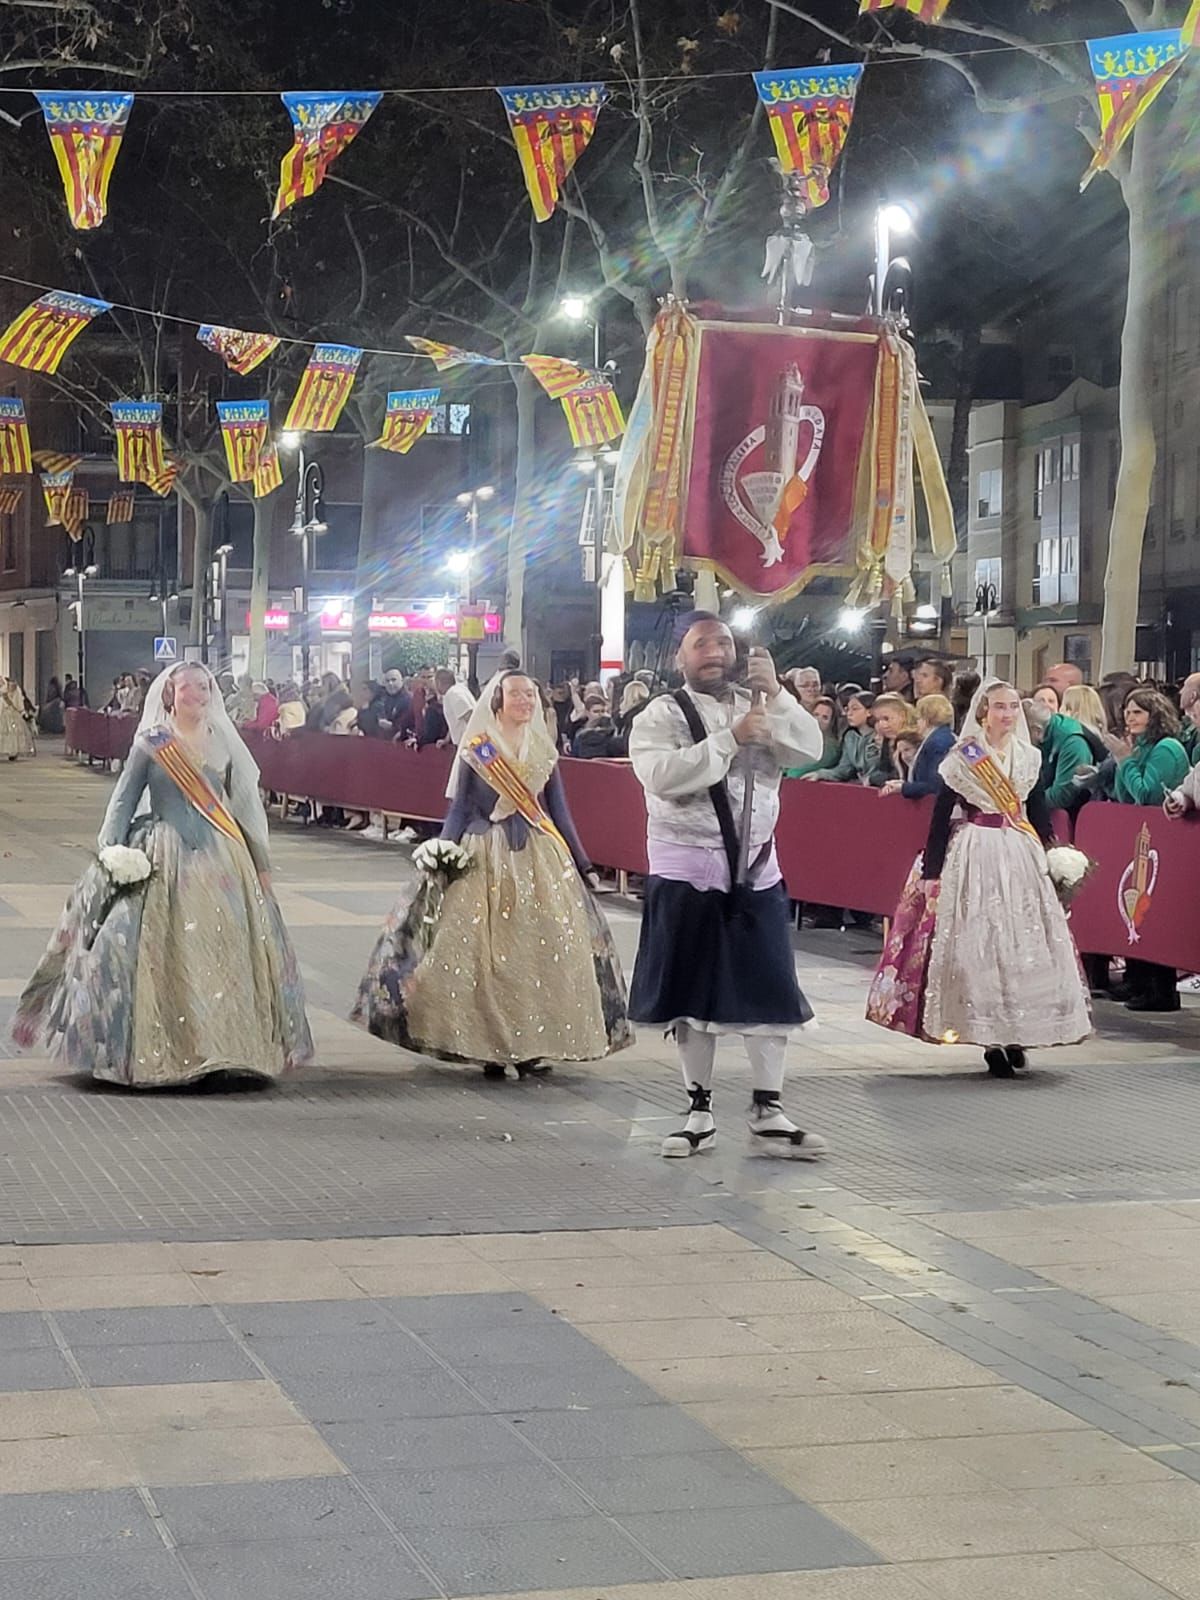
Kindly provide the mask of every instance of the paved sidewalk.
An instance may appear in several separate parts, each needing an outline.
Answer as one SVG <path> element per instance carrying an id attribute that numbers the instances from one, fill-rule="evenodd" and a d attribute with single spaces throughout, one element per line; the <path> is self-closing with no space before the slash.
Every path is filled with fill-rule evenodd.
<path id="1" fill-rule="evenodd" d="M 276 1091 L 131 1095 L 79 1086 L 42 1059 L 0 1058 L 0 1373 L 0 1600 L 402 1600 L 486 1594 L 694 1600 L 1200 1600 L 1200 1032 L 1195 1011 L 1150 1023 L 1108 1013 L 1099 1040 L 1045 1057 L 1027 1084 L 990 1083 L 970 1053 L 897 1041 L 860 1021 L 872 941 L 860 933 L 805 936 L 799 967 L 823 1025 L 793 1047 L 792 1105 L 832 1142 L 831 1159 L 812 1167 L 750 1159 L 737 1130 L 748 1081 L 733 1052 L 720 1069 L 721 1150 L 701 1162 L 661 1163 L 655 1147 L 679 1113 L 671 1049 L 650 1037 L 613 1063 L 503 1086 L 388 1051 L 341 1020 L 376 927 L 407 867 L 399 849 L 293 829 L 277 834 L 277 876 L 313 1001 L 320 1064 Z M 95 835 L 109 780 L 46 756 L 0 772 L 0 1027 Z M 633 910 L 613 904 L 614 933 L 627 958 L 637 932 Z"/>

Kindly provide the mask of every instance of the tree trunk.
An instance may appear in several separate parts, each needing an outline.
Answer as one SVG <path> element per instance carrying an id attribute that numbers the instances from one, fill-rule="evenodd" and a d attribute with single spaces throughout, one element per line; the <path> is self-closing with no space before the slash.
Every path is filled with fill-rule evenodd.
<path id="1" fill-rule="evenodd" d="M 354 589 L 351 652 L 351 670 L 352 690 L 356 693 L 364 688 L 370 676 L 370 639 L 369 620 L 375 593 L 384 577 L 380 533 L 384 525 L 387 500 L 385 480 L 386 474 L 382 451 L 368 448 L 363 451 L 363 482 L 361 516 Z"/>
<path id="2" fill-rule="evenodd" d="M 955 389 L 953 418 L 947 468 L 947 483 L 953 509 L 958 548 L 965 548 L 968 525 L 969 458 L 969 425 L 975 387 L 981 338 L 979 325 L 973 324 L 959 329 L 959 344 L 955 366 Z"/>
<path id="3" fill-rule="evenodd" d="M 524 656 L 524 591 L 527 550 L 526 529 L 533 515 L 536 490 L 536 383 L 526 371 L 516 377 L 517 439 L 514 504 L 507 549 L 504 635 L 506 642 Z"/>
<path id="4" fill-rule="evenodd" d="M 1153 174 L 1153 128 L 1144 121 L 1132 136 L 1133 150 L 1123 188 L 1128 210 L 1129 269 L 1126 306 L 1121 343 L 1121 369 L 1119 390 L 1120 464 L 1110 528 L 1104 587 L 1104 606 L 1099 675 L 1134 667 L 1143 541 L 1150 504 L 1156 455 L 1151 383 L 1151 335 L 1158 235 Z"/>
<path id="5" fill-rule="evenodd" d="M 272 498 L 268 496 L 254 501 L 253 556 L 250 614 L 249 675 L 253 681 L 266 678 L 266 627 L 265 620 L 269 591 L 270 551 L 273 518 L 272 513 Z"/>
<path id="6" fill-rule="evenodd" d="M 206 648 L 205 630 L 209 571 L 211 561 L 213 513 L 212 501 L 189 498 L 187 502 L 192 512 L 193 526 L 192 595 L 190 634 L 190 645 Z"/>

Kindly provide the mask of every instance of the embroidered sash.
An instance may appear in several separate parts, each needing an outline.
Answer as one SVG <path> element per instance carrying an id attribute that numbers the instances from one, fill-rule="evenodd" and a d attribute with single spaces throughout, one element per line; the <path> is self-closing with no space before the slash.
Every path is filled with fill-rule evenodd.
<path id="1" fill-rule="evenodd" d="M 959 745 L 959 753 L 1000 813 L 1005 824 L 1023 832 L 1040 844 L 1040 840 L 1036 830 L 1025 816 L 1021 800 L 1008 777 L 995 762 L 982 744 L 974 739 L 967 739 Z"/>
<path id="2" fill-rule="evenodd" d="M 550 838 L 560 847 L 568 861 L 573 858 L 564 838 L 520 776 L 512 762 L 486 733 L 479 733 L 465 744 L 462 754 L 472 768 L 533 827 Z"/>
<path id="3" fill-rule="evenodd" d="M 233 841 L 245 846 L 245 838 L 239 825 L 202 773 L 193 763 L 170 731 L 164 728 L 155 730 L 145 737 L 153 758 L 172 780 L 188 802 L 215 828 Z"/>

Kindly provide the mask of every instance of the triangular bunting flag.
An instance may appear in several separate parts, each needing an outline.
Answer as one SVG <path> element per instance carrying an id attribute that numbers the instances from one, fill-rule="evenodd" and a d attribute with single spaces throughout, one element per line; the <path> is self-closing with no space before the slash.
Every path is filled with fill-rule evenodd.
<path id="1" fill-rule="evenodd" d="M 293 121 L 293 144 L 281 161 L 279 188 L 272 215 L 275 219 L 295 202 L 312 194 L 323 182 L 332 163 L 350 144 L 368 120 L 381 98 L 380 91 L 333 91 L 324 93 L 282 93 L 281 98 Z"/>
<path id="2" fill-rule="evenodd" d="M 418 352 L 432 359 L 437 371 L 441 372 L 459 365 L 501 366 L 506 364 L 502 359 L 486 356 L 438 341 L 416 336 L 406 336 L 407 342 Z"/>
<path id="3" fill-rule="evenodd" d="M 24 486 L 20 484 L 6 484 L 0 483 L 0 516 L 14 516 L 20 507 L 24 497 Z"/>
<path id="4" fill-rule="evenodd" d="M 1087 46 L 1095 83 L 1100 119 L 1100 144 L 1079 186 L 1085 190 L 1097 173 L 1107 168 L 1125 143 L 1136 124 L 1184 60 L 1187 52 L 1181 46 L 1180 29 L 1144 32 L 1088 41 Z"/>
<path id="5" fill-rule="evenodd" d="M 63 524 L 67 501 L 73 483 L 74 469 L 54 472 L 42 472 L 41 481 L 47 513 L 47 526 L 58 526 Z"/>
<path id="6" fill-rule="evenodd" d="M 521 357 L 522 361 L 551 399 L 559 399 L 588 382 L 592 374 L 575 363 L 559 358 L 534 354 Z"/>
<path id="7" fill-rule="evenodd" d="M 0 396 L 0 475 L 24 475 L 32 472 L 32 461 L 29 434 L 23 401 L 18 397 Z"/>
<path id="8" fill-rule="evenodd" d="M 901 10 L 913 15 L 922 21 L 936 24 L 941 20 L 949 6 L 951 0 L 860 0 L 860 15 L 890 9 Z"/>
<path id="9" fill-rule="evenodd" d="M 277 447 L 271 440 L 259 456 L 252 481 L 252 497 L 260 500 L 282 485 L 283 479 L 281 464 Z"/>
<path id="10" fill-rule="evenodd" d="M 1200 44 L 1200 0 L 1192 0 L 1181 31 L 1181 44 L 1184 49 L 1191 49 Z"/>
<path id="11" fill-rule="evenodd" d="M 381 436 L 373 442 L 374 446 L 396 453 L 405 454 L 426 431 L 438 402 L 440 390 L 435 388 L 426 390 L 396 391 L 388 393 L 385 416 Z"/>
<path id="12" fill-rule="evenodd" d="M 44 471 L 49 473 L 72 472 L 81 464 L 82 456 L 47 450 L 35 450 L 32 454 L 33 462 Z"/>
<path id="13" fill-rule="evenodd" d="M 269 400 L 263 399 L 244 401 L 217 401 L 217 408 L 230 476 L 233 482 L 253 481 L 269 436 Z"/>
<path id="14" fill-rule="evenodd" d="M 47 129 L 63 183 L 72 226 L 79 231 L 97 228 L 105 219 L 109 181 L 134 98 L 132 94 L 37 92 Z"/>
<path id="15" fill-rule="evenodd" d="M 315 348 L 299 384 L 283 425 L 285 430 L 324 432 L 333 431 L 349 396 L 363 352 L 360 348 L 331 344 L 318 344 Z"/>
<path id="16" fill-rule="evenodd" d="M 117 470 L 120 480 L 150 485 L 160 480 L 165 472 L 165 443 L 162 428 L 162 403 L 157 401 L 126 401 L 113 402 L 111 410 L 116 440 Z"/>
<path id="17" fill-rule="evenodd" d="M 536 220 L 545 221 L 553 214 L 561 187 L 593 135 L 598 114 L 609 93 L 603 83 L 499 87 Z"/>
<path id="18" fill-rule="evenodd" d="M 0 360 L 30 370 L 54 374 L 73 340 L 93 318 L 111 309 L 110 303 L 60 291 L 50 291 L 25 308 L 0 336 Z"/>
<path id="19" fill-rule="evenodd" d="M 857 89 L 864 69 L 859 64 L 754 72 L 754 81 L 765 108 L 783 173 L 798 173 L 803 181 L 803 200 L 809 212 L 828 202 L 830 179 L 845 142 L 853 115 Z"/>
<path id="20" fill-rule="evenodd" d="M 121 485 L 111 492 L 107 507 L 106 520 L 107 525 L 127 524 L 133 521 L 136 499 L 136 491 L 132 485 Z"/>
<path id="21" fill-rule="evenodd" d="M 619 401 L 609 381 L 600 375 L 595 375 L 584 384 L 562 397 L 562 404 L 573 444 L 577 447 L 592 447 L 607 444 L 619 437 L 624 432 L 625 422 Z"/>
<path id="22" fill-rule="evenodd" d="M 281 341 L 277 336 L 240 330 L 216 325 L 204 324 L 199 329 L 197 340 L 222 359 L 230 370 L 242 375 L 250 373 L 278 347 Z"/>

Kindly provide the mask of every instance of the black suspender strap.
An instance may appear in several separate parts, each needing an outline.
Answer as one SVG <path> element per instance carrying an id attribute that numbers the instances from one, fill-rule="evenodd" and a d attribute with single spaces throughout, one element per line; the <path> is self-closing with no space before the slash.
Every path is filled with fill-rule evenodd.
<path id="1" fill-rule="evenodd" d="M 739 861 L 739 841 L 726 782 L 722 780 L 709 787 L 708 791 L 717 819 L 730 871 L 730 886 L 737 884 Z M 708 736 L 708 731 L 693 700 L 683 689 L 674 692 L 673 696 L 683 715 L 694 742 L 700 745 Z"/>

